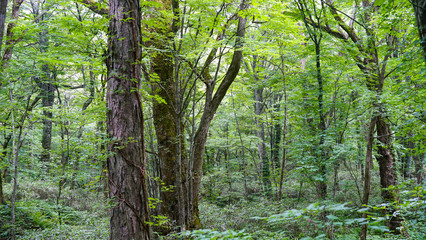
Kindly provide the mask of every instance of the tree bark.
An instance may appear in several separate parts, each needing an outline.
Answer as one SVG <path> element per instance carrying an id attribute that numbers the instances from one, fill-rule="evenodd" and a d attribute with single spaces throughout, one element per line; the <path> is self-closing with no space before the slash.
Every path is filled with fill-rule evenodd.
<path id="1" fill-rule="evenodd" d="M 141 76 L 139 63 L 141 59 L 141 8 L 138 0 L 109 0 L 110 9 L 109 14 L 110 18 L 109 27 L 109 45 L 107 61 L 108 82 L 107 89 L 107 133 L 112 141 L 107 148 L 113 153 L 108 159 L 108 175 L 110 190 L 110 197 L 114 198 L 117 205 L 112 208 L 112 214 L 110 222 L 110 239 L 131 239 L 146 240 L 151 239 L 151 232 L 150 227 L 147 223 L 149 220 L 147 191 L 145 181 L 145 154 L 143 124 L 143 111 L 139 91 Z"/>
<path id="2" fill-rule="evenodd" d="M 159 78 L 158 83 L 152 84 L 153 93 L 164 99 L 167 103 L 160 102 L 155 99 L 153 101 L 153 116 L 155 129 L 157 138 L 158 150 L 161 167 L 161 181 L 168 190 L 160 192 L 161 205 L 160 210 L 161 214 L 168 217 L 172 222 L 172 226 L 184 226 L 186 221 L 185 218 L 185 210 L 183 204 L 185 200 L 182 192 L 186 185 L 182 186 L 182 179 L 178 181 L 179 177 L 184 177 L 180 174 L 186 171 L 182 168 L 186 160 L 182 159 L 182 154 L 179 154 L 182 143 L 179 144 L 180 138 L 177 131 L 182 132 L 182 127 L 177 118 L 181 117 L 175 112 L 176 104 L 176 93 L 175 84 L 173 63 L 171 54 L 159 53 L 152 59 L 153 71 Z M 165 234 L 173 229 L 159 229 L 157 230 Z M 159 48 L 167 51 L 166 47 Z"/>
<path id="3" fill-rule="evenodd" d="M 166 234 L 178 227 L 182 230 L 188 226 L 188 220 L 190 199 L 187 193 L 188 189 L 187 176 L 187 160 L 183 124 L 183 119 L 184 107 L 181 99 L 185 97 L 181 90 L 181 85 L 178 72 L 177 59 L 174 55 L 174 50 L 172 46 L 172 39 L 178 30 L 179 14 L 179 8 L 178 1 L 174 0 L 169 0 L 162 3 L 161 9 L 172 10 L 175 18 L 169 21 L 163 26 L 159 26 L 153 29 L 159 36 L 157 39 L 151 39 L 146 45 L 151 44 L 161 51 L 156 51 L 151 59 L 151 71 L 158 79 L 155 81 L 150 81 L 153 95 L 159 96 L 164 102 L 153 99 L 153 118 L 157 139 L 158 155 L 160 162 L 161 176 L 161 180 L 165 190 L 160 190 L 160 198 L 161 202 L 159 211 L 161 215 L 165 216 L 170 220 L 170 224 L 165 228 L 161 226 L 154 230 L 162 235 Z M 145 78 L 151 79 L 150 75 L 146 73 Z"/>
<path id="4" fill-rule="evenodd" d="M 380 174 L 380 183 L 382 190 L 381 192 L 383 200 L 391 205 L 389 207 L 387 210 L 390 216 L 389 225 L 389 229 L 393 232 L 399 234 L 401 225 L 401 217 L 396 213 L 396 209 L 392 205 L 399 200 L 395 189 L 389 189 L 389 187 L 397 186 L 397 177 L 396 173 L 395 160 L 393 152 L 391 133 L 390 126 L 386 121 L 382 112 L 379 114 L 376 124 L 378 139 L 381 144 L 377 145 L 378 149 L 378 153 L 377 160 L 379 164 Z"/>
<path id="5" fill-rule="evenodd" d="M 0 2 L 0 55 L 1 53 L 1 49 L 3 41 L 4 30 L 5 26 L 6 14 L 7 10 L 8 0 L 3 0 L 1 1 Z"/>
<path id="6" fill-rule="evenodd" d="M 423 50 L 423 52 L 425 63 L 426 61 L 426 0 L 412 0 L 412 4 L 414 9 L 415 16 L 419 34 L 420 38 L 420 44 Z"/>

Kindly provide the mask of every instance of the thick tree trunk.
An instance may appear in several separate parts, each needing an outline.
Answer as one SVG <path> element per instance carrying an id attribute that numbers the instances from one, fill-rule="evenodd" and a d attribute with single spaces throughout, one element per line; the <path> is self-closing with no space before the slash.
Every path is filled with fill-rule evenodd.
<path id="1" fill-rule="evenodd" d="M 107 149 L 113 153 L 108 159 L 108 175 L 110 190 L 110 195 L 118 204 L 112 208 L 112 214 L 110 222 L 110 240 L 129 239 L 147 240 L 151 238 L 150 227 L 147 223 L 149 220 L 147 192 L 145 181 L 145 157 L 142 104 L 139 91 L 141 76 L 139 64 L 141 57 L 141 8 L 138 0 L 110 0 L 109 5 L 110 9 L 109 38 L 109 54 L 107 60 L 108 81 L 107 90 L 107 132 L 112 141 Z"/>
<path id="2" fill-rule="evenodd" d="M 377 160 L 379 164 L 380 174 L 380 183 L 382 190 L 382 197 L 387 203 L 392 204 L 398 200 L 397 193 L 395 189 L 388 189 L 392 186 L 396 186 L 397 182 L 397 178 L 395 166 L 395 159 L 393 154 L 392 139 L 390 127 L 384 118 L 382 113 L 378 118 L 376 124 L 378 139 L 381 144 L 378 144 L 378 153 Z M 389 227 L 392 232 L 400 234 L 401 221 L 401 217 L 395 214 L 395 210 L 393 206 L 389 206 L 388 213 L 390 216 Z"/>
<path id="3" fill-rule="evenodd" d="M 423 50 L 424 58 L 426 63 L 426 0 L 412 0 L 412 3 L 414 10 L 416 21 L 421 42 L 420 43 Z"/>
<path id="4" fill-rule="evenodd" d="M 161 178 L 164 185 L 168 190 L 160 192 L 160 197 L 161 201 L 160 213 L 169 218 L 172 222 L 172 226 L 184 228 L 187 223 L 187 205 L 189 201 L 186 194 L 187 188 L 187 180 L 185 175 L 187 166 L 187 161 L 183 133 L 183 127 L 181 119 L 182 115 L 175 113 L 176 103 L 176 93 L 175 84 L 173 76 L 173 63 L 168 60 L 172 57 L 159 54 L 153 59 L 153 70 L 159 77 L 159 83 L 152 85 L 153 93 L 166 100 L 167 104 L 154 100 L 153 105 L 153 116 L 157 140 L 159 157 L 161 165 Z M 174 229 L 161 229 L 156 229 L 164 234 L 169 232 Z"/>

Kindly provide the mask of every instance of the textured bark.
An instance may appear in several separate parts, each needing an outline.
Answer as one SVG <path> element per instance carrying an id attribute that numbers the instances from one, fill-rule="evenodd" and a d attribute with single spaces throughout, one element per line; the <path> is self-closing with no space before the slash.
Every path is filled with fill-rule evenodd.
<path id="1" fill-rule="evenodd" d="M 139 64 L 141 57 L 141 8 L 138 0 L 110 0 L 109 47 L 107 62 L 108 79 L 107 90 L 107 132 L 112 141 L 107 149 L 113 153 L 108 159 L 108 175 L 110 190 L 110 196 L 114 198 L 117 204 L 112 210 L 112 214 L 110 222 L 110 239 L 133 239 L 144 240 L 151 239 L 150 226 L 145 222 L 149 221 L 147 192 L 145 181 L 145 154 L 143 128 L 143 116 L 141 99 L 139 93 L 141 74 Z"/>
<path id="2" fill-rule="evenodd" d="M 384 200 L 389 203 L 392 204 L 399 200 L 395 189 L 387 189 L 390 187 L 397 185 L 397 179 L 395 163 L 395 159 L 393 153 L 391 134 L 390 126 L 383 117 L 383 113 L 382 115 L 378 117 L 376 124 L 378 139 L 381 144 L 378 144 L 378 155 L 377 160 L 379 164 L 380 174 L 380 184 L 382 189 L 381 193 Z M 398 214 L 394 214 L 396 210 L 395 210 L 393 206 L 391 205 L 387 210 L 390 216 L 389 224 L 389 228 L 392 232 L 396 233 L 400 233 L 401 222 L 401 218 Z"/>
<path id="3" fill-rule="evenodd" d="M 425 63 L 426 61 L 426 0 L 412 0 L 412 3 L 414 10 L 416 21 L 421 42 L 420 43 L 423 50 L 424 57 Z"/>
<path id="4" fill-rule="evenodd" d="M 161 190 L 160 195 L 160 214 L 169 218 L 171 224 L 166 228 L 160 226 L 155 231 L 164 235 L 177 228 L 183 229 L 188 228 L 188 217 L 190 214 L 188 207 L 190 203 L 190 199 L 187 193 L 188 187 L 186 174 L 187 170 L 187 163 L 183 125 L 183 113 L 184 107 L 181 102 L 185 95 L 181 93 L 177 64 L 177 60 L 174 55 L 170 41 L 176 33 L 179 19 L 179 8 L 178 1 L 174 0 L 163 1 L 161 8 L 173 11 L 175 18 L 168 21 L 166 26 L 159 26 L 153 29 L 158 35 L 158 39 L 152 39 L 147 45 L 155 46 L 155 48 L 161 50 L 155 52 L 151 59 L 151 73 L 153 73 L 159 78 L 154 81 L 150 81 L 153 94 L 162 98 L 166 103 L 160 102 L 155 99 L 153 101 L 153 116 L 155 129 L 157 138 L 158 156 L 160 161 L 161 175 L 162 183 L 167 190 Z M 145 78 L 149 79 L 148 74 Z"/>
<path id="5" fill-rule="evenodd" d="M 161 179 L 163 184 L 169 190 L 160 192 L 161 205 L 160 210 L 161 214 L 168 217 L 172 222 L 172 226 L 184 226 L 186 222 L 186 211 L 183 203 L 188 201 L 182 192 L 186 189 L 186 180 L 182 175 L 185 171 L 184 164 L 186 160 L 182 158 L 181 150 L 182 140 L 179 144 L 180 138 L 178 132 L 182 129 L 177 118 L 182 117 L 177 115 L 175 111 L 176 105 L 176 90 L 174 86 L 175 82 L 173 75 L 174 71 L 172 57 L 170 54 L 157 53 L 155 57 L 152 59 L 153 71 L 159 78 L 159 82 L 152 85 L 153 93 L 165 100 L 167 104 L 158 101 L 154 99 L 153 104 L 153 116 L 155 129 L 157 138 L 158 150 L 158 154 L 161 164 Z M 173 229 L 160 229 L 156 230 L 166 234 Z M 163 50 L 167 51 L 165 46 L 159 46 Z M 177 129 L 179 125 L 181 129 Z"/>
<path id="6" fill-rule="evenodd" d="M 1 50 L 3 39 L 5 25 L 6 15 L 7 10 L 8 0 L 4 0 L 0 1 L 0 53 L 1 55 Z"/>

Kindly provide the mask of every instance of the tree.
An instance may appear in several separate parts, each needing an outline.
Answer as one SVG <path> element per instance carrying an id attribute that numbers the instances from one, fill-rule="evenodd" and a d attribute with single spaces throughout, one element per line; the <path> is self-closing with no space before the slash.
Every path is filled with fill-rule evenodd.
<path id="1" fill-rule="evenodd" d="M 142 56 L 141 47 L 141 8 L 138 0 L 111 0 L 109 7 L 109 45 L 107 61 L 108 80 L 107 91 L 107 133 L 112 140 L 107 149 L 113 153 L 108 159 L 108 178 L 111 191 L 110 195 L 117 204 L 112 210 L 110 225 L 110 239 L 139 239 L 147 240 L 151 239 L 151 232 L 150 227 L 147 223 L 149 218 L 148 211 L 148 201 L 146 185 L 144 136 L 143 127 L 143 109 L 139 91 L 141 80 L 141 74 L 139 64 Z"/>
<path id="2" fill-rule="evenodd" d="M 40 156 L 40 160 L 48 164 L 49 164 L 50 160 L 50 154 L 52 142 L 52 120 L 53 114 L 51 110 L 54 104 L 55 96 L 55 92 L 56 88 L 54 83 L 55 77 L 55 73 L 53 67 L 47 62 L 43 62 L 41 65 L 41 73 L 34 77 L 35 82 L 36 82 L 40 89 L 40 95 L 42 99 L 43 115 L 43 132 L 41 140 L 43 150 Z M 41 54 L 46 53 L 49 49 L 49 34 L 47 29 L 42 22 L 48 18 L 50 13 L 44 12 L 40 12 L 42 9 L 42 3 L 40 2 L 31 1 L 32 11 L 36 23 L 41 26 L 42 29 L 39 35 L 39 39 L 38 43 Z"/>
<path id="3" fill-rule="evenodd" d="M 332 29 L 328 24 L 324 25 L 310 21 L 309 24 L 326 32 L 333 36 L 346 41 L 352 41 L 358 52 L 351 53 L 352 58 L 355 60 L 357 65 L 364 75 L 367 88 L 376 95 L 372 101 L 372 105 L 376 110 L 372 118 L 376 118 L 376 130 L 380 144 L 377 144 L 378 154 L 377 160 L 380 167 L 380 179 L 382 191 L 382 196 L 385 201 L 391 203 L 397 201 L 397 193 L 389 187 L 397 185 L 396 179 L 395 158 L 393 152 L 390 125 L 387 119 L 385 107 L 380 100 L 384 85 L 384 81 L 392 71 L 386 72 L 387 61 L 394 50 L 392 46 L 395 37 L 389 31 L 383 38 L 390 48 L 384 54 L 382 62 L 379 59 L 381 53 L 378 49 L 380 44 L 377 40 L 379 36 L 375 32 L 375 26 L 371 23 L 373 15 L 377 13 L 378 9 L 371 1 L 363 1 L 361 5 L 354 5 L 362 10 L 363 23 L 357 22 L 365 32 L 366 38 L 363 40 L 355 28 L 345 22 L 341 16 L 341 11 L 339 11 L 331 1 L 327 1 L 326 4 L 334 19 L 334 23 L 339 26 L 338 30 Z M 394 215 L 395 209 L 390 208 L 388 213 L 392 216 L 389 222 L 389 226 L 392 232 L 399 233 L 399 229 L 401 220 L 397 215 Z M 350 18 L 351 22 L 356 19 Z"/>
<path id="4" fill-rule="evenodd" d="M 414 10 L 417 26 L 420 38 L 420 44 L 422 47 L 425 60 L 426 62 L 426 1 L 424 0 L 411 0 Z"/>
<path id="5" fill-rule="evenodd" d="M 326 150 L 324 145 L 325 141 L 325 132 L 327 129 L 325 118 L 324 99 L 323 101 L 324 95 L 323 76 L 321 70 L 321 42 L 323 37 L 321 28 L 315 28 L 308 24 L 308 22 L 312 22 L 319 26 L 324 11 L 324 4 L 322 1 L 320 8 L 316 6 L 316 2 L 307 3 L 305 0 L 299 0 L 296 2 L 299 10 L 303 17 L 303 20 L 308 33 L 309 39 L 314 43 L 315 49 L 316 75 L 318 86 L 318 98 L 317 96 L 319 121 L 318 128 L 320 137 L 318 148 L 319 146 L 319 156 L 317 157 L 316 164 L 318 168 L 319 180 L 317 183 L 317 191 L 319 196 L 323 199 L 327 198 L 326 169 L 326 163 L 327 157 Z"/>
<path id="6" fill-rule="evenodd" d="M 11 58 L 13 53 L 13 48 L 16 43 L 19 42 L 20 38 L 15 36 L 14 31 L 16 24 L 14 21 L 18 20 L 20 8 L 24 0 L 14 0 L 13 2 L 11 16 L 11 20 L 13 20 L 8 23 L 7 28 L 6 35 L 5 50 L 2 56 L 1 55 L 0 68 L 0 72 L 1 72 L 5 69 L 8 62 Z M 2 84 L 2 82 L 0 82 L 0 87 Z"/>
<path id="7" fill-rule="evenodd" d="M 235 31 L 236 38 L 231 62 L 221 82 L 217 74 L 213 78 L 210 73 L 213 60 L 218 57 L 219 63 L 215 72 L 219 70 L 223 52 L 226 46 L 220 46 L 223 51 L 218 54 L 219 47 L 215 46 L 210 48 L 204 47 L 210 51 L 203 65 L 201 61 L 205 52 L 193 59 L 181 57 L 184 45 L 182 38 L 186 29 L 184 25 L 184 20 L 186 8 L 186 4 L 182 14 L 177 1 L 166 1 L 155 11 L 148 12 L 151 19 L 157 14 L 161 16 L 166 11 L 171 11 L 174 17 L 172 21 L 160 16 L 161 24 L 148 22 L 149 31 L 152 37 L 144 45 L 153 49 L 150 73 L 146 68 L 145 78 L 150 81 L 153 93 L 161 98 L 164 102 L 153 101 L 153 111 L 154 123 L 158 140 L 158 149 L 161 166 L 162 180 L 169 191 L 161 193 L 162 204 L 161 212 L 181 228 L 201 228 L 199 217 L 198 200 L 202 175 L 204 153 L 208 130 L 215 113 L 230 86 L 237 76 L 240 68 L 242 53 L 242 46 L 246 21 L 241 12 L 245 10 L 248 5 L 245 0 L 241 2 L 236 14 L 224 23 L 224 30 L 228 30 L 228 24 L 233 20 L 238 19 L 238 25 Z M 188 100 L 199 79 L 205 84 L 204 109 L 196 132 L 190 142 L 191 149 L 188 160 L 185 151 L 183 124 L 183 118 L 189 103 Z M 215 19 L 209 33 L 211 38 L 214 32 L 218 35 L 218 40 L 222 40 L 224 33 L 215 29 L 219 24 Z M 215 18 L 229 5 L 223 3 Z M 174 41 L 175 35 L 180 36 L 179 40 Z M 207 43 L 212 39 L 206 38 Z"/>
<path id="8" fill-rule="evenodd" d="M 6 14 L 7 10 L 8 0 L 5 0 L 0 2 L 0 51 L 1 53 L 1 49 L 3 40 L 4 30 L 6 18 Z"/>

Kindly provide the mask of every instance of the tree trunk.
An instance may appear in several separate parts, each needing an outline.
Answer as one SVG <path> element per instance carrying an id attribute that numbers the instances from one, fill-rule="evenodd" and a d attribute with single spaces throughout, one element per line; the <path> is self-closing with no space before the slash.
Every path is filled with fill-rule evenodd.
<path id="1" fill-rule="evenodd" d="M 3 186 L 3 180 L 6 174 L 7 168 L 3 169 L 0 169 L 0 204 L 4 205 L 6 202 L 4 197 Z M 12 137 L 12 134 L 10 134 L 6 136 L 2 145 L 2 152 L 0 155 L 0 162 L 4 160 L 4 159 L 7 154 L 7 148 Z"/>
<path id="2" fill-rule="evenodd" d="M 24 0 L 13 0 L 13 4 L 12 8 L 11 19 L 12 21 L 9 22 L 7 26 L 6 35 L 5 49 L 4 53 L 1 57 L 0 66 L 0 72 L 2 72 L 6 67 L 8 62 L 11 58 L 13 53 L 13 48 L 16 43 L 21 39 L 15 39 L 14 33 L 14 29 L 16 25 L 15 21 L 13 20 L 17 20 L 19 16 L 20 7 Z M 0 85 L 1 87 L 2 83 L 0 80 Z"/>
<path id="3" fill-rule="evenodd" d="M 112 214 L 110 222 L 110 239 L 131 239 L 146 240 L 151 239 L 151 232 L 150 227 L 147 223 L 149 219 L 147 191 L 145 181 L 145 154 L 143 124 L 143 111 L 139 91 L 141 76 L 139 64 L 141 57 L 141 8 L 138 0 L 109 0 L 109 14 L 110 18 L 109 27 L 109 45 L 107 63 L 108 80 L 107 91 L 107 133 L 112 140 L 107 149 L 113 153 L 108 159 L 108 175 L 110 190 L 110 197 L 114 198 L 117 205 L 112 208 Z"/>
<path id="4" fill-rule="evenodd" d="M 423 181 L 423 162 L 424 154 L 420 155 L 415 154 L 413 157 L 415 165 L 415 169 L 416 173 L 415 174 L 417 182 L 417 184 L 421 185 Z"/>
<path id="5" fill-rule="evenodd" d="M 3 39 L 4 31 L 6 16 L 8 1 L 9 0 L 4 0 L 0 1 L 0 56 L 1 54 L 1 50 Z"/>
<path id="6" fill-rule="evenodd" d="M 192 201 L 191 199 L 192 206 L 190 219 L 191 227 L 196 228 L 201 228 L 201 223 L 199 218 L 198 199 L 201 183 L 203 163 L 203 159 L 205 150 L 205 145 L 207 140 L 207 136 L 210 124 L 219 106 L 227 91 L 235 79 L 240 69 L 242 57 L 242 38 L 244 37 L 246 28 L 246 19 L 240 16 L 236 34 L 237 38 L 235 42 L 235 48 L 231 62 L 225 75 L 221 83 L 218 87 L 215 94 L 213 96 L 214 86 L 213 82 L 206 82 L 206 93 L 204 110 L 196 133 L 194 137 L 194 145 L 192 155 L 193 166 L 192 187 L 190 190 L 192 194 Z M 243 0 L 240 7 L 241 11 L 247 7 L 247 1 Z"/>
<path id="7" fill-rule="evenodd" d="M 316 56 L 316 65 L 318 88 L 318 100 L 319 122 L 320 138 L 319 145 L 319 149 L 320 153 L 318 165 L 319 171 L 319 175 L 321 176 L 321 180 L 317 182 L 317 188 L 318 194 L 321 199 L 325 199 L 327 196 L 326 164 L 325 162 L 327 159 L 325 147 L 324 145 L 325 141 L 325 133 L 326 127 L 324 114 L 323 99 L 324 92 L 323 89 L 323 81 L 321 71 L 321 58 L 320 60 L 321 55 L 320 46 L 322 35 L 318 35 L 320 36 L 310 37 L 314 39 Z"/>
<path id="8" fill-rule="evenodd" d="M 426 0 L 412 0 L 412 4 L 414 9 L 415 16 L 419 34 L 420 38 L 420 43 L 423 50 L 424 57 L 425 63 L 426 61 Z"/>
<path id="9" fill-rule="evenodd" d="M 242 161 L 243 178 L 244 192 L 244 196 L 248 197 L 246 196 L 248 195 L 247 180 L 246 166 L 245 149 L 244 143 L 243 141 L 240 127 L 238 119 L 236 113 L 236 111 L 234 99 L 235 98 L 231 97 L 232 101 L 233 112 L 236 124 L 236 129 L 238 133 L 239 140 L 241 145 Z"/>
<path id="10" fill-rule="evenodd" d="M 52 119 L 53 115 L 51 109 L 54 103 L 55 93 L 55 87 L 52 83 L 53 79 L 50 75 L 51 74 L 50 67 L 46 64 L 42 66 L 42 72 L 43 76 L 41 77 L 41 81 L 39 85 L 40 87 L 40 95 L 42 99 L 43 115 L 43 122 L 42 141 L 41 139 L 42 147 L 42 152 L 39 159 L 43 162 L 48 163 L 50 162 L 50 154 L 52 138 Z"/>
<path id="11" fill-rule="evenodd" d="M 282 140 L 283 151 L 282 149 L 283 154 L 282 158 L 280 174 L 280 181 L 278 193 L 278 200 L 282 200 L 282 191 L 284 176 L 284 171 L 286 166 L 287 156 L 287 150 L 286 145 L 288 140 L 287 139 L 287 129 L 288 111 L 287 98 L 288 100 L 287 92 L 286 77 L 284 67 L 285 67 L 283 55 L 281 53 L 281 71 L 283 78 L 283 85 L 284 105 L 284 110 L 283 131 L 282 130 L 283 137 L 283 142 Z"/>
<path id="12" fill-rule="evenodd" d="M 392 145 L 390 125 L 386 121 L 383 116 L 383 112 L 379 114 L 376 124 L 378 139 L 381 144 L 378 144 L 378 153 L 377 160 L 379 164 L 380 174 L 380 183 L 382 190 L 381 194 L 384 200 L 391 205 L 388 210 L 388 214 L 390 215 L 389 227 L 392 232 L 399 234 L 401 225 L 401 217 L 397 214 L 395 214 L 396 211 L 392 204 L 398 201 L 397 193 L 395 189 L 388 189 L 392 186 L 396 186 L 397 182 L 397 178 L 395 166 L 395 159 L 393 153 L 393 149 Z"/>
<path id="13" fill-rule="evenodd" d="M 273 139 L 271 153 L 271 161 L 274 165 L 275 170 L 280 168 L 280 161 L 279 157 L 280 155 L 279 153 L 282 133 L 281 132 L 282 128 L 277 115 L 280 110 L 280 103 L 282 96 L 282 95 L 278 96 L 275 96 L 274 110 L 275 112 L 273 115 Z"/>
<path id="14" fill-rule="evenodd" d="M 260 87 L 254 90 L 255 109 L 254 110 L 256 117 L 256 135 L 260 141 L 257 145 L 258 151 L 258 156 L 262 165 L 262 180 L 264 191 L 269 196 L 271 192 L 270 169 L 270 165 L 269 160 L 266 153 L 266 147 L 264 133 L 264 125 L 261 118 L 264 111 L 263 87 Z"/>
<path id="15" fill-rule="evenodd" d="M 42 100 L 43 114 L 43 127 L 41 143 L 42 143 L 42 151 L 39 159 L 43 162 L 48 163 L 50 162 L 50 156 L 52 133 L 52 119 L 53 115 L 51 109 L 54 103 L 55 94 L 55 87 L 53 83 L 54 77 L 52 73 L 51 67 L 48 63 L 44 63 L 41 68 L 41 76 L 34 77 L 34 79 L 40 89 L 40 95 Z M 39 36 L 39 47 L 41 53 L 46 53 L 49 47 L 49 43 L 48 34 L 47 30 L 42 30 Z M 32 6 L 35 17 L 39 19 L 36 22 L 38 25 L 44 17 L 44 13 L 40 13 L 39 5 L 32 4 Z"/>
<path id="16" fill-rule="evenodd" d="M 180 201 L 178 193 L 178 189 L 177 175 L 179 171 L 176 166 L 177 162 L 178 138 L 177 133 L 175 112 L 174 108 L 176 107 L 175 100 L 175 93 L 173 73 L 173 63 L 171 54 L 159 53 L 152 59 L 152 67 L 153 71 L 158 77 L 159 81 L 151 86 L 153 93 L 164 99 L 167 103 L 160 102 L 155 99 L 153 101 L 153 117 L 156 135 L 157 136 L 158 156 L 160 160 L 161 172 L 161 181 L 168 190 L 160 192 L 161 205 L 160 208 L 160 213 L 169 218 L 172 222 L 172 226 L 177 226 L 180 216 L 181 210 L 179 204 Z M 157 229 L 160 233 L 165 234 L 173 229 Z M 165 49 L 165 46 L 159 49 Z"/>
<path id="17" fill-rule="evenodd" d="M 364 181 L 364 189 L 362 203 L 364 205 L 368 205 L 370 193 L 371 185 L 371 170 L 373 162 L 373 152 L 374 134 L 377 117 L 372 115 L 371 119 L 368 132 L 367 139 L 367 145 L 365 162 Z M 367 224 L 363 224 L 361 229 L 360 238 L 362 240 L 366 240 L 367 236 Z M 366 219 L 367 217 L 367 213 L 362 213 L 362 217 Z"/>

